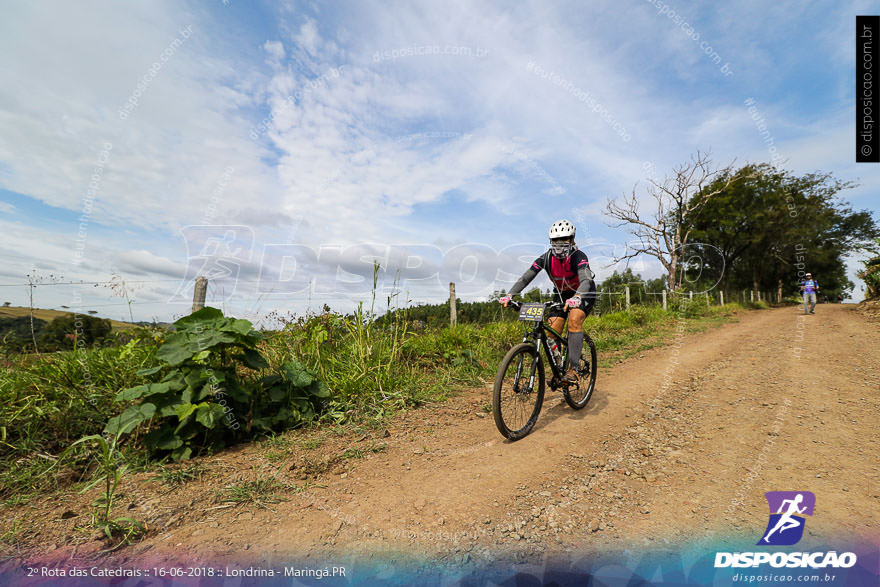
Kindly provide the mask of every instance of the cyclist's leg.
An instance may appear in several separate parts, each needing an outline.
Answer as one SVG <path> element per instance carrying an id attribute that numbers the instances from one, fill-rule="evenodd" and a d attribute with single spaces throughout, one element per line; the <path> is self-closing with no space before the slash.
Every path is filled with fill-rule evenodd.
<path id="1" fill-rule="evenodd" d="M 551 328 L 557 332 L 561 333 L 565 323 L 565 318 L 557 316 L 552 316 L 548 318 L 548 322 Z M 555 339 L 559 338 L 550 332 L 550 336 Z"/>
<path id="2" fill-rule="evenodd" d="M 579 364 L 583 347 L 583 334 L 582 327 L 586 314 L 581 308 L 574 308 L 569 311 L 568 333 L 569 365 L 569 369 L 576 369 Z"/>
<path id="3" fill-rule="evenodd" d="M 548 316 L 548 323 L 552 329 L 562 334 L 565 323 L 566 315 L 562 309 L 550 309 Z M 554 294 L 553 299 L 554 302 L 560 303 L 564 301 L 558 294 Z M 560 339 L 551 333 L 550 336 L 554 339 Z"/>

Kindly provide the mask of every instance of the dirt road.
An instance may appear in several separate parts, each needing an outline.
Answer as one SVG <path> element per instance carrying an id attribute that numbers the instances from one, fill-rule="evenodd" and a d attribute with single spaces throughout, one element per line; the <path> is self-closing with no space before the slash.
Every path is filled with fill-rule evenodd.
<path id="1" fill-rule="evenodd" d="M 526 559 L 570 551 L 587 552 L 738 534 L 754 542 L 766 526 L 768 509 L 763 493 L 772 490 L 807 490 L 817 495 L 817 510 L 807 526 L 807 538 L 845 535 L 866 538 L 880 526 L 880 442 L 876 433 L 880 410 L 880 323 L 869 321 L 848 305 L 820 305 L 816 315 L 804 316 L 794 307 L 743 313 L 738 321 L 700 334 L 671 338 L 669 346 L 645 352 L 599 374 L 595 396 L 586 409 L 576 412 L 567 407 L 559 394 L 549 392 L 538 425 L 529 437 L 512 444 L 503 440 L 484 407 L 490 400 L 491 388 L 470 391 L 442 406 L 412 411 L 385 430 L 360 439 L 365 456 L 341 468 L 311 477 L 311 486 L 269 509 L 221 506 L 195 483 L 183 495 L 190 500 L 188 513 L 170 513 L 173 496 L 132 500 L 134 517 L 155 517 L 159 533 L 117 554 L 124 558 L 169 552 L 234 557 L 247 552 L 267 560 L 284 555 L 323 558 L 360 553 L 367 557 L 402 552 L 454 563 L 503 557 Z M 259 448 L 251 445 L 218 460 L 227 468 L 254 466 L 262 457 Z M 297 481 L 301 468 L 283 473 Z M 161 507 L 169 508 L 166 517 L 154 516 Z"/>

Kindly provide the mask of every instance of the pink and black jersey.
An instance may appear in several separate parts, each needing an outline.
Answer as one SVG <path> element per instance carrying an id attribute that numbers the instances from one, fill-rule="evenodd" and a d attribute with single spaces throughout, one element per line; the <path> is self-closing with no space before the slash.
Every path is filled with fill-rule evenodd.
<path id="1" fill-rule="evenodd" d="M 559 292 L 578 291 L 581 281 L 578 274 L 581 268 L 589 269 L 589 263 L 586 253 L 575 249 L 567 259 L 559 259 L 549 252 L 536 259 L 531 266 L 538 271 L 545 270 Z"/>
<path id="2" fill-rule="evenodd" d="M 511 289 L 509 293 L 513 295 L 519 294 L 542 270 L 547 272 L 556 289 L 566 298 L 576 293 L 583 296 L 595 292 L 595 286 L 587 255 L 576 247 L 566 259 L 557 259 L 550 250 L 536 259 L 529 268 Z"/>

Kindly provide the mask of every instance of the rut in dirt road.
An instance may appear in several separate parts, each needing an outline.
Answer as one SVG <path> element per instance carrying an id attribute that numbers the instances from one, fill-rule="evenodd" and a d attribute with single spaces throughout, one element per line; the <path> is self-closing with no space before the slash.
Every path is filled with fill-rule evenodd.
<path id="1" fill-rule="evenodd" d="M 465 393 L 445 407 L 415 410 L 395 421 L 384 451 L 366 458 L 344 477 L 332 475 L 318 481 L 324 483 L 266 511 L 219 510 L 171 529 L 129 550 L 130 557 L 154 546 L 170 546 L 206 554 L 231 555 L 244 551 L 314 556 L 401 551 L 455 561 L 493 557 L 503 552 L 524 558 L 552 551 L 606 549 L 612 545 L 644 545 L 656 540 L 687 540 L 716 533 L 755 535 L 764 529 L 767 507 L 762 494 L 770 490 L 807 490 L 816 493 L 818 506 L 804 539 L 844 530 L 857 537 L 880 524 L 877 468 L 880 446 L 872 430 L 879 416 L 877 322 L 869 322 L 850 306 L 822 304 L 815 315 L 805 317 L 792 307 L 742 313 L 740 320 L 647 352 L 599 373 L 595 395 L 585 410 L 571 411 L 559 395 L 549 391 L 538 424 L 530 435 L 514 444 L 503 440 L 490 418 L 478 408 L 490 398 L 491 386 Z"/>

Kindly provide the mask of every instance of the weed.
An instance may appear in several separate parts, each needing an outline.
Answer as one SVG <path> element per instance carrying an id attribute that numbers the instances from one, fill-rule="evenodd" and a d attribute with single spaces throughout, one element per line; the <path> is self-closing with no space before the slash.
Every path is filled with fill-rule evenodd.
<path id="1" fill-rule="evenodd" d="M 130 544 L 146 534 L 146 526 L 140 522 L 132 518 L 126 517 L 122 517 L 110 520 L 106 520 L 102 518 L 97 514 L 92 514 L 91 528 L 100 530 L 106 535 L 109 540 L 118 542 L 108 550 L 112 551 L 124 545 Z"/>
<path id="2" fill-rule="evenodd" d="M 111 412 L 112 399 L 121 389 L 143 382 L 143 378 L 135 373 L 141 368 L 152 363 L 156 350 L 154 341 L 145 335 L 141 337 L 136 333 L 125 345 L 112 348 L 81 349 L 37 356 L 18 355 L 0 370 L 0 419 L 7 433 L 0 432 L 0 497 L 42 491 L 56 482 L 56 476 L 46 474 L 56 460 L 51 455 L 60 453 L 75 439 L 100 432 Z"/>
<path id="3" fill-rule="evenodd" d="M 161 469 L 157 475 L 152 479 L 160 481 L 168 487 L 175 488 L 193 480 L 200 478 L 206 469 L 202 464 L 196 463 L 185 468 L 181 467 L 170 469 Z"/>
<path id="4" fill-rule="evenodd" d="M 269 450 L 263 456 L 268 462 L 276 463 L 281 461 L 288 457 L 290 453 L 289 451 L 285 451 Z"/>
<path id="5" fill-rule="evenodd" d="M 222 503 L 231 503 L 239 505 L 253 505 L 262 509 L 268 509 L 268 505 L 278 503 L 289 500 L 279 495 L 279 492 L 292 489 L 290 485 L 280 482 L 274 477 L 249 481 L 243 481 L 226 487 L 217 493 L 218 500 Z"/>
<path id="6" fill-rule="evenodd" d="M 9 546 L 14 546 L 22 539 L 25 534 L 29 533 L 30 529 L 21 518 L 16 517 L 12 520 L 7 529 L 0 534 L 0 542 Z"/>
<path id="7" fill-rule="evenodd" d="M 364 457 L 364 453 L 361 449 L 356 447 L 351 448 L 347 449 L 340 455 L 340 459 L 344 460 L 355 459 L 360 459 Z"/>
<path id="8" fill-rule="evenodd" d="M 159 380 L 126 389 L 115 396 L 118 402 L 133 402 L 121 414 L 109 419 L 104 432 L 130 431 L 138 429 L 142 423 L 149 422 L 153 427 L 142 439 L 151 452 L 169 452 L 174 461 L 187 460 L 195 451 L 221 448 L 243 436 L 250 436 L 312 421 L 330 394 L 325 384 L 308 371 L 296 358 L 290 357 L 274 372 L 258 377 L 254 374 L 270 366 L 256 346 L 263 339 L 249 321 L 224 316 L 219 309 L 206 307 L 175 322 L 176 330 L 168 336 L 155 355 L 162 363 L 138 373 Z"/>
<path id="9" fill-rule="evenodd" d="M 273 434 L 261 440 L 260 443 L 261 447 L 265 447 L 269 449 L 282 450 L 287 449 L 292 445 L 292 439 L 284 434 Z"/>
<path id="10" fill-rule="evenodd" d="M 79 493 L 84 493 L 104 481 L 104 492 L 96 498 L 93 505 L 98 511 L 92 514 L 91 527 L 101 530 L 111 540 L 121 539 L 113 549 L 128 543 L 146 533 L 146 527 L 140 522 L 130 517 L 110 518 L 119 484 L 127 471 L 127 466 L 119 449 L 118 442 L 121 435 L 131 430 L 122 428 L 109 440 L 99 435 L 86 436 L 76 441 L 62 453 L 58 461 L 61 462 L 68 452 L 81 445 L 93 442 L 97 447 L 96 455 L 100 468 L 100 474 Z"/>
<path id="11" fill-rule="evenodd" d="M 325 439 L 315 436 L 303 438 L 300 442 L 301 447 L 306 450 L 314 450 L 320 447 L 323 443 Z"/>

